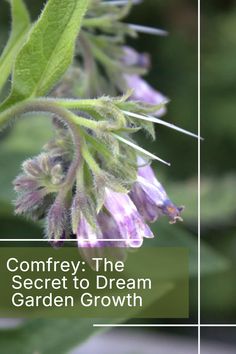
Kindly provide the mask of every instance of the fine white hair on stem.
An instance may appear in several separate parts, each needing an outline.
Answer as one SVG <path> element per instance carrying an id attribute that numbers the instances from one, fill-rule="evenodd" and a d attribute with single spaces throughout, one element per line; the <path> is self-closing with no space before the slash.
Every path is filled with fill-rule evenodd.
<path id="1" fill-rule="evenodd" d="M 159 124 L 170 128 L 174 130 L 178 131 L 182 133 L 193 137 L 199 139 L 199 137 L 202 141 L 203 139 L 197 135 L 179 127 L 155 117 L 150 116 L 146 116 L 130 112 L 127 111 L 123 111 L 124 114 L 129 116 L 135 118 Z"/>
<path id="2" fill-rule="evenodd" d="M 123 6 L 127 5 L 130 1 L 128 0 L 114 0 L 110 1 L 103 1 L 102 4 L 116 6 Z M 131 3 L 134 5 L 137 5 L 141 3 L 143 1 L 141 0 L 131 0 Z"/>
<path id="3" fill-rule="evenodd" d="M 168 34 L 169 33 L 165 30 L 151 27 L 139 25 L 133 24 L 128 24 L 130 28 L 136 31 L 137 32 L 149 34 L 161 36 L 167 36 Z"/>
<path id="4" fill-rule="evenodd" d="M 118 135 L 113 133 L 113 136 L 118 140 L 131 147 L 144 154 L 152 159 L 159 161 L 166 165 L 170 166 L 171 164 L 153 154 L 137 145 L 130 141 Z"/>

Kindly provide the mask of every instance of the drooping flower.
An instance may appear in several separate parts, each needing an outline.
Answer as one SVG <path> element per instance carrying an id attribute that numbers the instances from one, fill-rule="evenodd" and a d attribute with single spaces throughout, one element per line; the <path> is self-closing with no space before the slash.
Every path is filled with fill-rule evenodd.
<path id="1" fill-rule="evenodd" d="M 153 88 L 143 79 L 139 76 L 134 74 L 135 75 L 124 74 L 124 78 L 128 87 L 133 90 L 132 98 L 135 100 L 144 102 L 153 105 L 162 105 L 163 103 L 163 107 L 162 107 L 155 112 L 156 116 L 160 117 L 166 114 L 166 109 L 165 104 L 167 100 L 167 98 L 158 91 Z"/>
<path id="2" fill-rule="evenodd" d="M 107 254 L 114 259 L 121 260 L 125 261 L 126 255 L 125 249 L 127 248 L 127 244 L 123 242 L 118 226 L 113 217 L 107 213 L 103 211 L 98 214 L 98 222 L 102 232 L 102 236 L 104 241 L 101 241 L 100 244 L 101 247 L 106 248 L 105 250 L 105 254 Z"/>
<path id="3" fill-rule="evenodd" d="M 143 242 L 143 238 L 152 238 L 153 234 L 149 227 L 143 220 L 136 207 L 130 198 L 127 194 L 114 192 L 107 188 L 106 189 L 106 194 L 104 203 L 105 207 L 109 212 L 115 221 L 119 230 L 120 234 L 126 245 L 133 247 L 140 247 Z"/>
<path id="4" fill-rule="evenodd" d="M 182 221 L 181 214 L 183 207 L 176 207 L 173 203 L 169 198 L 166 192 L 160 182 L 156 178 L 154 173 L 152 169 L 149 165 L 145 165 L 145 161 L 139 157 L 138 162 L 141 167 L 138 168 L 138 175 L 137 180 L 134 185 L 130 193 L 130 196 L 137 208 L 140 213 L 143 217 L 145 221 L 150 222 L 155 222 L 159 217 L 163 215 L 167 215 L 170 219 L 170 223 L 174 223 L 179 220 Z"/>
<path id="5" fill-rule="evenodd" d="M 83 258 L 87 261 L 90 266 L 94 269 L 95 264 L 93 258 L 100 257 L 104 256 L 104 244 L 102 240 L 104 237 L 97 219 L 93 221 L 95 225 L 91 225 L 83 214 L 84 213 L 80 212 L 77 233 L 76 232 L 77 243 L 78 247 Z"/>
<path id="6" fill-rule="evenodd" d="M 112 216 L 107 213 L 103 211 L 101 211 L 98 215 L 98 222 L 102 232 L 102 236 L 104 240 L 112 240 L 108 242 L 106 241 L 102 241 L 101 244 L 103 246 L 109 245 L 112 247 L 125 247 L 126 245 L 122 241 L 122 237 L 118 228 L 117 224 Z M 115 241 L 113 240 L 117 240 L 120 239 L 120 242 Z"/>
<path id="7" fill-rule="evenodd" d="M 122 63 L 126 65 L 127 66 L 137 66 L 143 68 L 150 68 L 151 63 L 150 62 L 150 55 L 146 53 L 139 53 L 131 47 L 127 46 L 124 46 L 123 48 L 123 52 Z"/>
<path id="8" fill-rule="evenodd" d="M 99 247 L 100 245 L 100 241 L 98 241 L 102 239 L 102 234 L 100 229 L 98 225 L 97 224 L 95 228 L 91 225 L 89 223 L 86 219 L 82 213 L 80 213 L 80 215 L 77 232 L 77 242 L 79 247 Z"/>
<path id="9" fill-rule="evenodd" d="M 133 90 L 132 97 L 135 100 L 144 102 L 153 105 L 164 105 L 154 113 L 159 117 L 163 116 L 166 112 L 166 108 L 164 104 L 168 99 L 162 94 L 149 85 L 148 83 L 137 74 L 124 74 L 123 76 L 125 81 L 128 88 Z M 124 54 L 122 58 L 122 62 L 127 66 L 136 66 L 141 68 L 150 69 L 150 58 L 148 54 L 144 53 L 139 53 L 132 48 L 124 45 L 123 50 Z"/>

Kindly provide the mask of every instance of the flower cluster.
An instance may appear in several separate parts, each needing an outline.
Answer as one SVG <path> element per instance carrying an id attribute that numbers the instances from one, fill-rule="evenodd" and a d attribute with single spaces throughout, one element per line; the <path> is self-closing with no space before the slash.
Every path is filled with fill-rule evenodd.
<path id="1" fill-rule="evenodd" d="M 105 169 L 101 156 L 95 161 L 88 151 L 82 153 L 77 172 L 77 179 L 69 187 L 66 183 L 69 169 L 68 162 L 64 160 L 66 153 L 60 156 L 55 155 L 56 140 L 54 143 L 48 144 L 46 152 L 32 159 L 27 160 L 23 165 L 23 173 L 14 180 L 15 191 L 19 194 L 15 204 L 17 214 L 25 214 L 35 220 L 46 217 L 46 234 L 54 245 L 59 245 L 67 238 L 77 238 L 78 246 L 87 248 L 111 246 L 126 247 L 141 247 L 144 238 L 153 238 L 153 234 L 147 223 L 154 222 L 163 215 L 167 215 L 172 223 L 182 219 L 180 215 L 183 208 L 177 207 L 171 202 L 162 186 L 156 178 L 152 169 L 147 161 L 138 155 L 134 154 L 137 161 L 134 170 L 135 176 L 129 188 L 126 192 L 123 182 L 113 175 L 104 172 L 101 168 Z M 99 198 L 95 199 L 101 191 L 103 189 L 100 205 L 97 203 Z M 99 179 L 101 177 L 100 186 L 96 185 Z M 100 159 L 100 165 L 97 164 Z"/>
<path id="2" fill-rule="evenodd" d="M 62 245 L 65 240 L 76 239 L 81 252 L 86 259 L 92 254 L 108 246 L 117 248 L 119 258 L 124 257 L 123 250 L 132 247 L 141 247 L 144 238 L 153 238 L 154 236 L 148 224 L 154 222 L 162 216 L 167 216 L 171 223 L 182 221 L 181 214 L 183 207 L 177 207 L 169 198 L 150 165 L 150 160 L 155 159 L 168 164 L 158 157 L 138 146 L 133 139 L 133 134 L 143 128 L 155 139 L 154 123 L 162 124 L 185 133 L 192 134 L 161 120 L 160 116 L 166 113 L 167 98 L 150 86 L 142 77 L 150 68 L 150 57 L 146 54 L 141 54 L 125 45 L 125 35 L 136 36 L 139 31 L 161 34 L 166 32 L 120 22 L 130 10 L 130 3 L 122 0 L 106 2 L 93 0 L 83 22 L 83 28 L 79 35 L 77 53 L 74 65 L 70 69 L 62 82 L 53 92 L 56 97 L 49 97 L 43 100 L 36 100 L 28 110 L 50 113 L 53 117 L 54 137 L 44 148 L 44 152 L 39 155 L 24 162 L 22 174 L 15 179 L 14 186 L 18 196 L 15 202 L 15 210 L 17 214 L 23 214 L 35 220 L 45 219 L 45 235 L 54 246 Z M 113 98 L 110 95 L 127 92 L 125 96 Z M 77 60 L 80 64 L 79 79 L 77 82 Z M 63 99 L 64 94 L 79 98 Z M 95 98 L 102 93 L 102 98 Z"/>

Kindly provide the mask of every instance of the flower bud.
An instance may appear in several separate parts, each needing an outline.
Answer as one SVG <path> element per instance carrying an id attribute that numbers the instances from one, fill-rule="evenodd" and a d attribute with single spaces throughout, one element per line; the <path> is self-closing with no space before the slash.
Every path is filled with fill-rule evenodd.
<path id="1" fill-rule="evenodd" d="M 76 193 L 73 199 L 71 209 L 71 221 L 72 231 L 75 236 L 77 233 L 79 223 L 80 219 L 80 212 L 81 214 L 79 199 L 78 194 Z"/>
<path id="2" fill-rule="evenodd" d="M 39 166 L 37 158 L 33 158 L 35 159 L 29 159 L 23 162 L 22 167 L 24 172 L 28 175 L 34 177 L 38 177 L 41 172 L 42 172 L 41 169 L 40 164 Z"/>
<path id="3" fill-rule="evenodd" d="M 84 190 L 80 190 L 78 189 L 73 199 L 71 208 L 71 212 L 72 230 L 75 235 L 77 234 L 78 228 L 79 223 L 81 215 L 82 215 L 93 228 L 96 228 L 96 222 L 97 224 L 96 217 L 96 209 L 94 204 L 95 204 L 89 196 L 89 195 L 84 194 L 87 192 Z"/>
<path id="4" fill-rule="evenodd" d="M 63 180 L 63 173 L 61 164 L 58 163 L 54 166 L 53 166 L 50 172 L 51 176 L 51 180 L 54 185 L 60 184 Z"/>
<path id="5" fill-rule="evenodd" d="M 41 153 L 37 158 L 40 168 L 44 175 L 50 175 L 51 170 L 53 167 L 52 161 L 50 157 L 47 153 Z"/>
<path id="6" fill-rule="evenodd" d="M 151 65 L 150 60 L 150 55 L 146 53 L 139 53 L 135 50 L 132 48 L 128 46 L 124 46 L 123 49 L 124 54 L 122 58 L 122 63 L 126 65 L 127 66 L 138 66 L 142 68 L 150 68 Z"/>
<path id="7" fill-rule="evenodd" d="M 38 187 L 38 181 L 33 178 L 29 176 L 25 175 L 21 174 L 23 175 L 20 175 L 15 179 L 13 183 L 14 187 L 14 189 L 16 192 L 31 191 L 36 190 Z"/>
<path id="8" fill-rule="evenodd" d="M 18 214 L 23 214 L 27 213 L 30 214 L 33 210 L 37 208 L 41 205 L 46 194 L 45 190 L 43 189 L 39 189 L 41 190 L 32 190 L 32 191 L 21 194 L 19 196 L 15 202 L 15 213 Z"/>
<path id="9" fill-rule="evenodd" d="M 46 234 L 49 239 L 53 245 L 57 246 L 64 242 L 61 241 L 66 238 L 69 232 L 68 221 L 68 213 L 63 200 L 62 200 L 58 198 L 51 207 L 49 211 L 47 216 L 46 229 Z"/>

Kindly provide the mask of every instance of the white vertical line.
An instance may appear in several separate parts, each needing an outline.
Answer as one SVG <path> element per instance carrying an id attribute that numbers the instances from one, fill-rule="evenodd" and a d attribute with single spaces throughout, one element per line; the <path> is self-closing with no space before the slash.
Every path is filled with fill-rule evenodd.
<path id="1" fill-rule="evenodd" d="M 201 151 L 201 141 L 198 137 L 198 354 L 202 353 L 201 352 L 201 217 L 200 213 L 201 207 L 200 194 L 201 188 L 200 184 L 201 180 L 200 178 L 201 174 L 201 163 L 200 165 L 201 157 L 200 159 Z M 200 122 L 201 112 L 201 99 L 200 95 L 201 89 L 200 84 L 201 86 L 201 56 L 200 58 L 201 40 L 201 0 L 198 0 L 198 136 L 201 137 L 201 126 Z"/>

